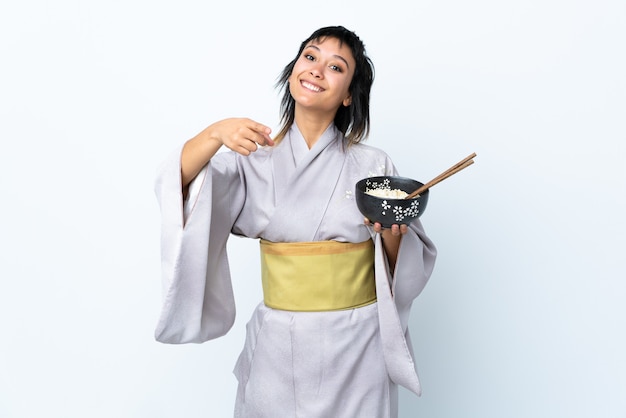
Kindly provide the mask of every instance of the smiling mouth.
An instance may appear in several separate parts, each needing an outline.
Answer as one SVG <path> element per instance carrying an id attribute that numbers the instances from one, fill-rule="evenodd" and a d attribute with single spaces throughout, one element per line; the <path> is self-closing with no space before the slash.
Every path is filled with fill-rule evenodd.
<path id="1" fill-rule="evenodd" d="M 324 89 L 320 87 L 306 81 L 301 81 L 301 85 L 305 88 L 312 91 L 317 92 L 322 92 Z"/>

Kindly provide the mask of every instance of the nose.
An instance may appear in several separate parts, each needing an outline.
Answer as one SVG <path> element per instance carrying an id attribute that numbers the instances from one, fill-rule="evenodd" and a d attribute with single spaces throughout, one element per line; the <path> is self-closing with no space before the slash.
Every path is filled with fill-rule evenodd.
<path id="1" fill-rule="evenodd" d="M 310 74 L 314 77 L 320 79 L 318 78 L 322 78 L 322 72 L 319 64 L 315 64 L 311 67 L 310 72 Z"/>

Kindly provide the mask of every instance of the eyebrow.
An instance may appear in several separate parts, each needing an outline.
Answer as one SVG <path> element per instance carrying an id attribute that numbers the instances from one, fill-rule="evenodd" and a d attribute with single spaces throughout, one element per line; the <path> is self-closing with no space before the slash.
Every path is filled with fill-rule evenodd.
<path id="1" fill-rule="evenodd" d="M 339 55 L 332 55 L 336 58 L 344 62 L 345 64 L 348 68 L 349 69 L 350 67 L 346 59 Z M 308 48 L 313 48 L 317 50 L 318 52 L 322 52 L 321 51 L 317 46 L 313 45 L 307 45 L 309 46 L 305 47 L 305 51 Z"/>

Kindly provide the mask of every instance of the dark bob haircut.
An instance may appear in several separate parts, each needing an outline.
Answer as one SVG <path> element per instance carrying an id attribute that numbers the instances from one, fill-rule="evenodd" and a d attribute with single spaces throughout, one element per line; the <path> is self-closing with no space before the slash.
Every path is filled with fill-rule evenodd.
<path id="1" fill-rule="evenodd" d="M 370 128 L 370 119 L 369 110 L 371 86 L 374 80 L 374 65 L 366 53 L 364 44 L 356 34 L 342 26 L 330 26 L 318 29 L 302 42 L 297 55 L 283 70 L 278 79 L 276 86 L 283 94 L 280 107 L 281 120 L 281 128 L 276 138 L 280 140 L 284 137 L 295 119 L 295 101 L 291 95 L 288 86 L 288 81 L 296 62 L 304 49 L 311 41 L 324 39 L 328 37 L 337 39 L 340 43 L 349 46 L 356 63 L 355 70 L 349 89 L 352 100 L 351 106 L 340 106 L 335 116 L 334 122 L 338 129 L 342 132 L 349 143 L 357 143 L 367 138 Z"/>

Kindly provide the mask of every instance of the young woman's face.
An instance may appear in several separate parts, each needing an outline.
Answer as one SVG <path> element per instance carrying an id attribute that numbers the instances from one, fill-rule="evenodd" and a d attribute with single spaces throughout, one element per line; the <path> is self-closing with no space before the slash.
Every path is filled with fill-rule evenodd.
<path id="1" fill-rule="evenodd" d="M 290 92 L 295 101 L 297 106 L 315 111 L 328 112 L 334 114 L 340 106 L 348 106 L 351 102 L 349 88 L 355 69 L 355 61 L 348 45 L 340 45 L 339 39 L 328 37 L 321 40 L 311 41 L 304 49 L 295 64 L 289 80 Z"/>

